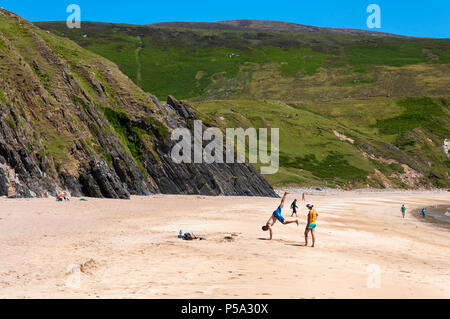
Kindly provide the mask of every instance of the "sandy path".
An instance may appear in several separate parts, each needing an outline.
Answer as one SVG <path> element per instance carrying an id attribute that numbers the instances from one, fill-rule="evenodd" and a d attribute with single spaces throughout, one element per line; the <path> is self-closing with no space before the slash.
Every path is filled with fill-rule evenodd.
<path id="1" fill-rule="evenodd" d="M 130 201 L 90 199 L 86 202 L 58 203 L 50 199 L 16 200 L 0 199 L 0 298 L 26 297 L 57 298 L 339 298 L 450 298 L 450 234 L 448 230 L 424 223 L 410 216 L 405 220 L 401 220 L 400 205 L 404 202 L 408 208 L 437 204 L 450 204 L 449 193 L 440 192 L 406 193 L 359 193 L 352 192 L 309 195 L 308 201 L 315 204 L 320 215 L 317 232 L 319 245 L 315 248 L 302 247 L 306 210 L 301 210 L 301 227 L 277 224 L 274 228 L 274 241 L 261 240 L 268 235 L 260 230 L 280 200 L 262 198 L 182 196 L 158 196 L 143 198 L 134 198 Z M 367 267 L 373 263 L 380 269 L 380 288 L 367 288 Z M 189 242 L 176 239 L 180 229 L 205 236 L 208 240 Z M 81 273 L 76 266 L 69 274 L 71 265 L 83 265 Z M 234 241 L 228 241 L 223 238 L 233 233 Z M 285 208 L 284 217 L 290 216 Z"/>

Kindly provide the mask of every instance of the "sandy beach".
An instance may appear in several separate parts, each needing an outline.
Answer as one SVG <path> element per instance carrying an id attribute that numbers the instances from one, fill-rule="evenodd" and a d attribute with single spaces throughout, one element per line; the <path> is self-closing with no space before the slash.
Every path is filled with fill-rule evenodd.
<path id="1" fill-rule="evenodd" d="M 404 202 L 409 210 L 430 205 L 450 205 L 450 192 L 325 192 L 308 195 L 307 201 L 314 203 L 319 215 L 317 234 L 317 248 L 303 247 L 306 211 L 302 202 L 299 214 L 300 226 L 275 224 L 273 241 L 263 240 L 269 236 L 260 230 L 279 203 L 279 199 L 267 198 L 182 196 L 157 195 L 150 197 L 135 197 L 129 200 L 88 199 L 87 203 L 74 198 L 71 202 L 59 203 L 52 199 L 0 199 L 0 298 L 450 298 L 450 232 L 446 229 L 424 222 L 408 213 L 406 219 L 401 219 L 400 206 Z M 176 238 L 180 229 L 206 238 L 206 240 L 184 241 Z M 290 220 L 289 205 L 294 198 L 302 198 L 298 193 L 289 196 L 283 215 Z M 374 281 L 379 288 L 369 288 Z"/>

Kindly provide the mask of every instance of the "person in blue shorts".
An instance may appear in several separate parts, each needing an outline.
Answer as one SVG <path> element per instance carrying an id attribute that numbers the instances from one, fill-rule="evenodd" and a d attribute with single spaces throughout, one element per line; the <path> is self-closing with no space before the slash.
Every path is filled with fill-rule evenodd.
<path id="1" fill-rule="evenodd" d="M 315 230 L 317 226 L 317 220 L 319 215 L 312 204 L 307 204 L 306 206 L 309 210 L 308 216 L 307 219 L 307 225 L 305 231 L 305 246 L 308 246 L 308 238 L 309 232 L 311 232 L 312 238 L 312 247 L 315 247 L 316 238 L 315 235 Z"/>
<path id="2" fill-rule="evenodd" d="M 425 219 L 426 215 L 426 210 L 424 207 L 421 212 L 422 213 L 422 217 L 424 217 Z"/>
<path id="3" fill-rule="evenodd" d="M 281 201 L 281 203 L 278 208 L 274 211 L 272 215 L 267 222 L 265 226 L 261 227 L 263 231 L 269 231 L 270 233 L 270 239 L 268 240 L 272 240 L 273 234 L 272 227 L 276 222 L 277 220 L 284 225 L 290 224 L 292 223 L 296 223 L 298 227 L 299 223 L 298 220 L 292 221 L 286 221 L 281 215 L 284 204 L 286 198 L 289 193 L 285 192 Z"/>

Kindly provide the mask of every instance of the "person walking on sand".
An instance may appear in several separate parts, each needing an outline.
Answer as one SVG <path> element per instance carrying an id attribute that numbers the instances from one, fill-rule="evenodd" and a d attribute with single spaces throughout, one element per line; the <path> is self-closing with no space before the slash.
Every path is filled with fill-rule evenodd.
<path id="1" fill-rule="evenodd" d="M 404 204 L 403 204 L 401 208 L 401 213 L 402 211 L 403 220 L 405 218 L 406 210 L 406 208 Z"/>
<path id="2" fill-rule="evenodd" d="M 293 217 L 294 213 L 298 218 L 297 211 L 297 207 L 298 209 L 297 203 L 297 199 L 296 199 L 292 202 L 291 207 L 292 211 L 293 210 L 291 217 Z"/>
<path id="3" fill-rule="evenodd" d="M 316 222 L 319 215 L 314 208 L 315 207 L 311 204 L 307 204 L 306 206 L 309 210 L 309 212 L 307 218 L 307 225 L 305 231 L 305 246 L 308 246 L 308 236 L 310 231 L 311 231 L 312 239 L 312 247 L 315 247 L 315 236 Z"/>
<path id="4" fill-rule="evenodd" d="M 298 219 L 293 221 L 286 221 L 281 215 L 285 200 L 289 192 L 285 192 L 283 196 L 280 204 L 278 208 L 274 211 L 272 215 L 267 222 L 266 225 L 262 226 L 262 230 L 265 231 L 269 231 L 270 233 L 270 239 L 268 240 L 272 240 L 273 236 L 272 226 L 276 223 L 277 220 L 283 224 L 284 225 L 295 223 L 296 223 L 298 227 L 299 224 Z"/>
<path id="5" fill-rule="evenodd" d="M 421 212 L 422 213 L 422 217 L 425 218 L 426 216 L 426 210 L 424 207 Z"/>
<path id="6" fill-rule="evenodd" d="M 302 200 L 303 202 L 306 201 L 305 193 L 302 193 Z"/>

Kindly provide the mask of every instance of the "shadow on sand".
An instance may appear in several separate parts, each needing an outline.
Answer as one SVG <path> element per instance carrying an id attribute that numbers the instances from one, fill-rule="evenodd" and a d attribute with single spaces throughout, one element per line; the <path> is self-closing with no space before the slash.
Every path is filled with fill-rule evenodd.
<path id="1" fill-rule="evenodd" d="M 275 242 L 279 242 L 283 243 L 288 246 L 299 247 L 305 247 L 305 245 L 304 244 L 292 243 L 289 242 L 281 239 L 274 239 L 271 241 Z M 270 241 L 269 240 L 268 238 L 258 238 L 258 240 L 266 241 Z"/>

